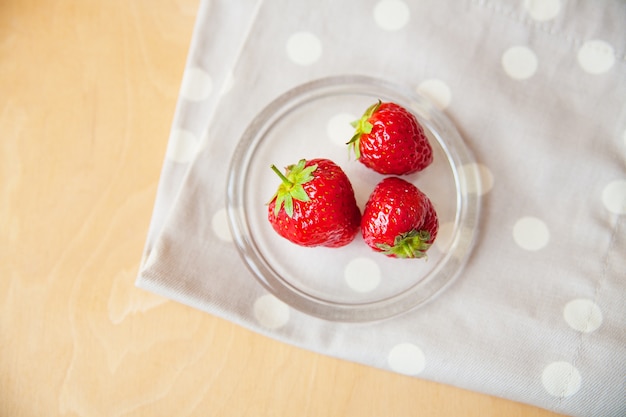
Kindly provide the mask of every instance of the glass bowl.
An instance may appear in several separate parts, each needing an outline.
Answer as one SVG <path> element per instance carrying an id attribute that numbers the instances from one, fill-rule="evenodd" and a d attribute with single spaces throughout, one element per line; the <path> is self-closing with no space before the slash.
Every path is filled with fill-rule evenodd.
<path id="1" fill-rule="evenodd" d="M 228 176 L 227 193 L 227 211 L 233 239 L 243 260 L 254 276 L 268 291 L 290 306 L 307 314 L 331 321 L 358 322 L 381 320 L 401 314 L 426 303 L 440 293 L 459 275 L 470 253 L 476 234 L 480 203 L 480 178 L 474 158 L 455 127 L 445 115 L 414 91 L 383 80 L 362 76 L 334 76 L 302 84 L 278 97 L 263 109 L 250 123 L 234 152 Z M 385 177 L 367 168 L 349 154 L 347 144 L 354 132 L 348 122 L 359 118 L 368 106 L 378 100 L 396 102 L 413 112 L 428 135 L 434 154 L 433 163 L 423 171 L 402 177 L 416 185 L 429 196 L 437 211 L 440 223 L 440 232 L 426 259 L 393 259 L 374 251 L 365 244 L 359 233 L 353 242 L 341 248 L 300 247 L 279 236 L 272 228 L 267 218 L 267 205 L 281 181 L 269 167 L 273 164 L 280 168 L 297 163 L 299 159 L 328 158 L 341 166 L 352 183 L 358 204 L 362 211 L 371 191 Z"/>

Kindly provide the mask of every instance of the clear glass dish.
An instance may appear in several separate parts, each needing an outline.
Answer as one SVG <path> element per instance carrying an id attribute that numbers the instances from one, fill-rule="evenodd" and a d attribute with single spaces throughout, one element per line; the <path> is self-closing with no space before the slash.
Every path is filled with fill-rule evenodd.
<path id="1" fill-rule="evenodd" d="M 381 320 L 398 315 L 424 304 L 440 293 L 459 275 L 470 253 L 476 234 L 480 203 L 480 178 L 474 158 L 451 121 L 428 101 L 413 91 L 383 80 L 362 76 L 334 76 L 303 84 L 278 97 L 256 116 L 242 136 L 232 158 L 227 185 L 227 210 L 234 241 L 245 263 L 256 278 L 266 289 L 288 305 L 307 314 L 333 321 L 358 322 Z M 361 211 L 375 185 L 385 177 L 369 169 L 350 156 L 346 144 L 353 131 L 347 121 L 359 118 L 364 110 L 378 99 L 396 102 L 413 112 L 424 128 L 433 148 L 434 162 L 422 172 L 403 177 L 416 185 L 430 197 L 438 213 L 440 224 L 439 236 L 428 252 L 428 259 L 392 259 L 370 249 L 358 234 L 353 242 L 341 248 L 307 248 L 298 246 L 280 237 L 272 228 L 267 218 L 267 204 L 281 181 L 269 167 L 273 164 L 280 168 L 296 163 L 299 159 L 328 158 L 341 166 L 351 181 Z"/>

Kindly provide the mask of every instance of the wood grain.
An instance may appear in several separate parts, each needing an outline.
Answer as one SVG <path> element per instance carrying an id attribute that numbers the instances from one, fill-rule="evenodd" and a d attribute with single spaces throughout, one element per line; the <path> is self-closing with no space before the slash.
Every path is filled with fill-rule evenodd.
<path id="1" fill-rule="evenodd" d="M 416 416 L 554 416 L 549 412 L 509 401 L 345 362 L 297 349 L 250 332 L 232 324 L 133 287 L 148 225 L 199 0 L 38 0 L 3 0 L 0 5 L 0 272 L 0 417 L 51 416 Z"/>

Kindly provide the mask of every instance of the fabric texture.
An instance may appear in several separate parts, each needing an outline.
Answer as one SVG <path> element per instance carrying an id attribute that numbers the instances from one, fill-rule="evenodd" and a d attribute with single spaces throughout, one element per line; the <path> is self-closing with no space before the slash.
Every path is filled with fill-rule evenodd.
<path id="1" fill-rule="evenodd" d="M 626 416 L 626 284 L 626 3 L 615 1 L 407 0 L 321 1 L 313 2 L 204 0 L 200 6 L 137 285 L 284 342 L 330 356 L 531 404 L 573 416 Z M 477 241 L 460 277 L 436 299 L 418 309 L 387 320 L 365 323 L 332 322 L 306 315 L 280 301 L 257 282 L 241 260 L 228 229 L 226 205 L 227 172 L 233 152 L 247 125 L 264 106 L 285 91 L 311 80 L 341 74 L 360 74 L 392 81 L 425 95 L 452 120 L 476 158 L 482 182 L 479 192 L 482 202 Z"/>

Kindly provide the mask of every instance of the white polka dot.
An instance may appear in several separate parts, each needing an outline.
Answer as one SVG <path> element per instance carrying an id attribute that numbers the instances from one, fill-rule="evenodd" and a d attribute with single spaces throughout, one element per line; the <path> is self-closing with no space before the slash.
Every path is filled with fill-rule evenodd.
<path id="1" fill-rule="evenodd" d="M 611 212 L 619 215 L 626 214 L 626 180 L 615 180 L 605 186 L 602 193 L 602 201 L 605 208 Z"/>
<path id="2" fill-rule="evenodd" d="M 581 377 L 579 372 L 574 366 L 567 362 L 555 362 L 548 365 L 543 371 L 541 380 L 545 389 L 550 395 L 561 398 L 568 397 L 574 394 L 580 389 L 581 383 Z"/>
<path id="3" fill-rule="evenodd" d="M 406 3 L 400 0 L 381 0 L 375 5 L 373 12 L 375 22 L 382 29 L 390 31 L 396 31 L 406 26 L 410 19 L 410 11 Z"/>
<path id="4" fill-rule="evenodd" d="M 613 47 L 607 42 L 600 40 L 591 40 L 585 42 L 579 50 L 577 56 L 578 62 L 583 70 L 591 74 L 600 74 L 609 70 L 615 64 L 615 53 Z"/>
<path id="5" fill-rule="evenodd" d="M 537 21 L 546 21 L 552 19 L 557 16 L 561 6 L 560 0 L 524 0 L 524 6 L 527 11 L 532 18 Z"/>
<path id="6" fill-rule="evenodd" d="M 198 149 L 198 140 L 194 133 L 183 129 L 175 129 L 171 132 L 166 152 L 166 158 L 169 160 L 180 163 L 187 163 L 194 157 Z"/>
<path id="7" fill-rule="evenodd" d="M 505 51 L 502 57 L 502 65 L 507 75 L 514 79 L 519 80 L 527 79 L 534 75 L 538 66 L 538 62 L 536 54 L 529 48 L 522 46 L 514 46 Z"/>
<path id="8" fill-rule="evenodd" d="M 308 65 L 312 64 L 318 60 L 322 53 L 322 46 L 321 42 L 317 36 L 309 32 L 297 32 L 290 36 L 286 45 L 287 56 L 295 63 L 301 65 Z"/>
<path id="9" fill-rule="evenodd" d="M 563 314 L 565 320 L 569 326 L 576 330 L 586 333 L 594 331 L 601 325 L 603 318 L 601 310 L 593 301 L 585 299 L 576 299 L 567 303 L 564 309 Z"/>
<path id="10" fill-rule="evenodd" d="M 468 179 L 467 186 L 467 192 L 469 193 L 483 195 L 487 193 L 493 188 L 494 178 L 490 169 L 483 164 L 475 163 L 463 165 L 462 169 Z M 472 178 L 475 178 L 477 172 L 480 182 L 473 181 Z"/>
<path id="11" fill-rule="evenodd" d="M 407 343 L 401 343 L 392 348 L 388 355 L 388 364 L 393 371 L 407 375 L 416 375 L 423 371 L 425 364 L 425 357 L 421 349 L 413 344 Z"/>
<path id="12" fill-rule="evenodd" d="M 269 294 L 259 297 L 254 304 L 254 314 L 258 322 L 264 327 L 270 329 L 275 329 L 283 326 L 288 322 L 290 314 L 289 307 L 284 303 L 272 295 Z"/>
<path id="13" fill-rule="evenodd" d="M 438 79 L 428 79 L 418 85 L 417 92 L 430 99 L 438 109 L 443 110 L 449 106 L 451 99 L 451 91 L 447 84 Z"/>
<path id="14" fill-rule="evenodd" d="M 374 290 L 379 284 L 381 280 L 381 272 L 377 263 L 369 258 L 358 258 L 350 261 L 346 266 L 344 272 L 345 280 L 352 289 L 358 292 L 365 293 Z"/>
<path id="15" fill-rule="evenodd" d="M 213 81 L 210 75 L 205 71 L 199 68 L 191 67 L 185 70 L 183 77 L 181 89 L 181 95 L 186 99 L 192 101 L 200 101 L 208 98 L 213 88 Z"/>
<path id="16" fill-rule="evenodd" d="M 355 129 L 350 123 L 359 118 L 349 113 L 341 113 L 329 118 L 327 125 L 327 134 L 333 143 L 340 146 L 345 147 L 347 142 L 351 139 L 355 132 Z"/>
<path id="17" fill-rule="evenodd" d="M 518 220 L 515 224 L 513 230 L 513 236 L 516 243 L 522 248 L 531 251 L 539 250 L 547 245 L 550 236 L 549 231 L 545 223 L 540 219 L 533 217 L 525 217 Z"/>
<path id="18" fill-rule="evenodd" d="M 214 232 L 221 240 L 226 241 L 232 241 L 232 236 L 228 224 L 227 213 L 226 209 L 220 209 L 213 215 L 212 220 L 212 228 Z"/>

